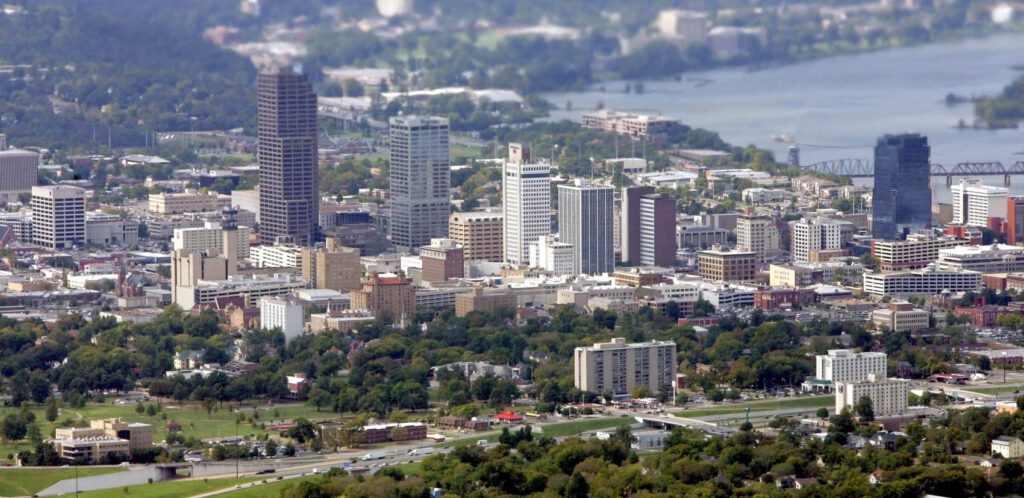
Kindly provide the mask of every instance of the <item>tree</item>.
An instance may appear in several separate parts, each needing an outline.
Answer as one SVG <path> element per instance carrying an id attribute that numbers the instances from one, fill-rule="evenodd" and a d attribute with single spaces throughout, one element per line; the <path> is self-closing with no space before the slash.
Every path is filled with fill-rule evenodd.
<path id="1" fill-rule="evenodd" d="M 283 452 L 284 456 L 290 457 L 295 456 L 296 452 L 296 449 L 294 445 L 290 442 L 285 445 Z"/>
<path id="2" fill-rule="evenodd" d="M 207 411 L 208 415 L 212 418 L 212 412 L 216 405 L 216 400 L 211 397 L 207 397 L 202 399 L 201 404 L 203 408 Z"/>
<path id="3" fill-rule="evenodd" d="M 46 420 L 50 422 L 54 422 L 58 417 L 59 413 L 58 407 L 55 400 L 51 396 L 50 402 L 48 402 L 45 412 L 45 416 Z"/>
<path id="4" fill-rule="evenodd" d="M 19 414 L 12 414 L 7 415 L 0 424 L 0 431 L 6 441 L 11 442 L 17 441 L 23 439 L 27 433 L 27 424 Z"/>
<path id="5" fill-rule="evenodd" d="M 631 392 L 631 397 L 634 399 L 638 399 L 647 398 L 651 397 L 651 393 L 646 386 L 640 385 L 636 385 Z"/>
<path id="6" fill-rule="evenodd" d="M 874 419 L 873 400 L 867 395 L 863 395 L 857 402 L 854 409 L 861 421 L 873 421 Z"/>
<path id="7" fill-rule="evenodd" d="M 849 407 L 844 407 L 841 411 L 830 418 L 830 431 L 845 433 L 852 432 L 855 428 L 853 417 Z"/>
<path id="8" fill-rule="evenodd" d="M 30 376 L 29 383 L 29 390 L 32 401 L 39 403 L 43 403 L 50 395 L 50 382 L 42 372 L 35 372 Z"/>
<path id="9" fill-rule="evenodd" d="M 316 407 L 318 412 L 324 407 L 332 405 L 333 399 L 331 393 L 318 387 L 313 387 L 308 394 L 308 402 Z"/>
<path id="10" fill-rule="evenodd" d="M 587 481 L 580 472 L 576 471 L 572 475 L 565 488 L 565 494 L 566 498 L 587 498 L 589 495 L 589 485 Z"/>
<path id="11" fill-rule="evenodd" d="M 822 407 L 817 410 L 816 415 L 818 418 L 823 419 L 828 419 L 829 417 L 829 413 L 827 408 L 826 407 Z"/>

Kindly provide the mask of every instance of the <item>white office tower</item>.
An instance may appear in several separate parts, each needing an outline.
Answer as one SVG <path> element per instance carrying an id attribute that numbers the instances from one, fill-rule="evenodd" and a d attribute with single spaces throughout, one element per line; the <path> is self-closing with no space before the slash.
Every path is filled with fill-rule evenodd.
<path id="1" fill-rule="evenodd" d="M 450 173 L 449 124 L 448 119 L 433 117 L 399 116 L 390 118 L 390 201 L 391 205 L 390 238 L 393 244 L 404 250 L 412 250 L 429 244 L 432 238 L 446 238 L 448 233 L 448 220 L 451 212 L 450 203 L 451 178 Z"/>
<path id="2" fill-rule="evenodd" d="M 69 249 L 75 246 L 84 246 L 86 241 L 85 222 L 86 191 L 77 187 L 62 185 L 32 187 L 31 207 L 32 207 L 33 240 L 35 244 L 52 249 Z"/>
<path id="3" fill-rule="evenodd" d="M 795 263 L 806 263 L 811 261 L 811 256 L 820 251 L 839 250 L 843 248 L 843 230 L 846 223 L 836 220 L 824 218 L 816 218 L 812 219 L 806 219 L 790 222 L 791 238 L 791 261 Z"/>
<path id="4" fill-rule="evenodd" d="M 574 245 L 574 273 L 579 274 L 587 274 L 594 275 L 613 272 L 615 263 L 613 233 L 614 188 L 610 186 L 587 184 L 578 178 L 574 183 L 558 186 L 559 202 L 558 211 L 559 241 Z"/>
<path id="5" fill-rule="evenodd" d="M 960 179 L 959 183 L 950 186 L 953 209 L 953 223 L 972 226 L 987 227 L 989 219 L 994 218 L 1007 219 L 1007 209 L 1009 192 L 1007 188 L 984 185 L 980 179 Z"/>
<path id="6" fill-rule="evenodd" d="M 504 237 L 505 259 L 507 263 L 516 266 L 529 264 L 529 246 L 541 237 L 551 234 L 550 211 L 551 207 L 550 176 L 550 165 L 543 163 L 532 163 L 529 144 L 510 143 L 509 148 L 509 159 L 504 165 L 502 190 L 503 200 Z"/>

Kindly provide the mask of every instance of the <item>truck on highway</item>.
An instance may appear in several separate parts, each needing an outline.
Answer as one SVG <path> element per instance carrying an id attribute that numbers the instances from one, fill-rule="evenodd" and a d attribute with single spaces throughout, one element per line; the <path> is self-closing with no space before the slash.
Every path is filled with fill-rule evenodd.
<path id="1" fill-rule="evenodd" d="M 410 450 L 408 454 L 411 456 L 416 456 L 429 455 L 435 453 L 436 449 L 429 447 L 422 448 L 417 448 Z"/>
<path id="2" fill-rule="evenodd" d="M 370 452 L 365 454 L 362 458 L 363 461 L 376 460 L 385 458 L 385 454 L 382 452 Z"/>

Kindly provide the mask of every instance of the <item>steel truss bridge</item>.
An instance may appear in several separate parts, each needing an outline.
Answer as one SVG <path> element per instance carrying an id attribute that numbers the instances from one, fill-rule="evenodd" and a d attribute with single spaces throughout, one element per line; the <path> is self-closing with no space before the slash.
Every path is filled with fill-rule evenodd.
<path id="1" fill-rule="evenodd" d="M 953 176 L 1004 176 L 1004 185 L 1010 185 L 1010 176 L 1019 175 L 1024 175 L 1024 161 L 1018 161 L 1007 167 L 1000 162 L 969 162 L 959 163 L 951 167 L 944 166 L 936 163 L 931 163 L 930 176 L 945 176 L 947 185 L 951 185 Z M 824 161 L 800 167 L 802 170 L 824 174 L 854 178 L 870 178 L 874 176 L 874 166 L 872 160 L 860 159 L 841 159 Z"/>

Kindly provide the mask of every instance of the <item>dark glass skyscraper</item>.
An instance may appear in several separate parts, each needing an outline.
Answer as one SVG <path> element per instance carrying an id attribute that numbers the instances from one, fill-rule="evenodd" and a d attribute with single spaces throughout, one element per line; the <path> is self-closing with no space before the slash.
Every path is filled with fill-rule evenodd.
<path id="1" fill-rule="evenodd" d="M 902 134 L 900 135 L 885 135 L 879 139 L 875 148 L 873 200 L 872 235 L 877 239 L 892 239 L 901 238 L 907 231 L 931 226 L 930 149 L 926 137 L 916 134 Z"/>
<path id="2" fill-rule="evenodd" d="M 262 72 L 258 78 L 258 142 L 257 157 L 259 165 L 260 233 L 262 243 L 271 244 L 278 240 L 287 240 L 299 245 L 311 245 L 316 241 L 319 210 L 317 128 L 317 98 L 307 77 L 288 68 Z"/>

